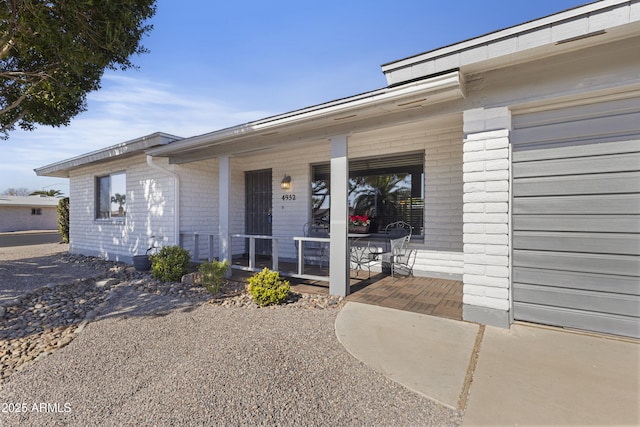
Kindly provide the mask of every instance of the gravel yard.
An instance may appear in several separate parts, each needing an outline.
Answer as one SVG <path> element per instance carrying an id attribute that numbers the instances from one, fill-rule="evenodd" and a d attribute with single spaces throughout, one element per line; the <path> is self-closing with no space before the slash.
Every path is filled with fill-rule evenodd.
<path id="1" fill-rule="evenodd" d="M 60 253 L 66 245 L 12 248 L 10 255 L 0 247 L 0 291 L 11 298 L 49 284 L 46 291 L 40 290 L 7 309 L 0 321 L 6 330 L 0 348 L 10 358 L 16 342 L 28 349 L 30 339 L 49 330 L 39 331 L 40 323 L 32 322 L 35 332 L 12 337 L 17 329 L 6 328 L 20 321 L 11 317 L 14 312 L 23 317 L 46 309 L 54 293 L 72 292 L 69 288 L 80 287 L 83 294 L 99 292 L 94 300 L 73 295 L 74 304 L 87 305 L 66 328 L 74 330 L 68 343 L 56 347 L 57 340 L 47 353 L 17 369 L 0 384 L 0 425 L 377 425 L 461 425 L 460 414 L 411 392 L 372 370 L 347 353 L 335 336 L 334 323 L 341 304 L 315 296 L 299 296 L 285 306 L 274 308 L 256 308 L 241 292 L 213 301 L 199 289 L 179 284 L 163 285 L 121 266 L 96 260 L 89 262 Z M 100 279 L 113 275 L 116 280 L 102 286 L 102 293 L 95 290 L 95 280 L 81 280 L 87 276 Z M 44 320 L 55 315 L 45 310 Z M 54 274 L 41 273 L 41 266 Z"/>

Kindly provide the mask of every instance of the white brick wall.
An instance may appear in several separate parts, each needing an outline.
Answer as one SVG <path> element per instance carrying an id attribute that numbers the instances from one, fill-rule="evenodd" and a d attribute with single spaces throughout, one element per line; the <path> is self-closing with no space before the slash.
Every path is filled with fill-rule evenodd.
<path id="1" fill-rule="evenodd" d="M 180 230 L 183 234 L 196 232 L 200 234 L 199 252 L 202 259 L 208 255 L 208 234 L 214 234 L 214 256 L 218 256 L 218 228 L 219 208 L 218 163 L 217 159 L 211 159 L 175 166 L 174 171 L 180 176 L 180 209 L 181 213 L 180 224 Z M 186 234 L 183 238 L 183 246 L 193 252 L 194 246 L 194 238 L 192 234 Z"/>
<path id="2" fill-rule="evenodd" d="M 329 160 L 329 143 L 318 143 L 244 157 L 234 157 L 231 164 L 234 181 L 232 189 L 234 200 L 234 219 L 232 226 L 232 234 L 244 233 L 244 172 L 248 171 L 271 168 L 272 172 L 272 191 L 273 195 L 272 210 L 272 235 L 282 237 L 279 241 L 279 251 L 280 257 L 292 259 L 296 257 L 296 249 L 292 236 L 302 236 L 304 224 L 310 220 L 310 205 L 311 191 L 309 183 L 311 178 L 311 168 L 310 164 Z M 292 177 L 291 190 L 281 190 L 280 182 L 285 174 Z M 239 241 L 233 244 L 234 253 L 244 252 L 244 243 Z M 281 200 L 284 194 L 295 195 L 295 200 Z"/>
<path id="3" fill-rule="evenodd" d="M 146 163 L 144 154 L 126 159 L 117 160 L 106 164 L 92 165 L 73 171 L 70 178 L 70 252 L 83 254 L 100 256 L 106 259 L 129 261 L 132 255 L 144 253 L 153 240 L 163 244 L 174 244 L 174 187 L 172 178 L 149 167 Z M 126 172 L 127 213 L 125 221 L 120 223 L 115 221 L 95 219 L 95 181 L 96 177 L 122 171 Z M 166 165 L 166 161 L 155 159 L 157 163 Z"/>
<path id="4" fill-rule="evenodd" d="M 363 134 L 355 134 L 349 141 L 349 157 L 353 159 L 378 155 L 395 155 L 406 152 L 425 151 L 425 204 L 424 249 L 434 251 L 461 252 L 463 244 L 462 239 L 463 211 L 462 207 L 463 179 L 462 123 L 459 117 L 435 129 L 425 124 L 419 124 Z"/>
<path id="5" fill-rule="evenodd" d="M 428 276 L 433 275 L 445 277 L 462 277 L 464 266 L 464 257 L 462 252 L 441 251 L 423 250 L 418 250 L 414 266 L 414 274 L 417 276 Z"/>
<path id="6" fill-rule="evenodd" d="M 508 312 L 510 307 L 509 241 L 509 136 L 510 116 L 508 110 L 501 108 L 492 110 L 479 109 L 465 112 L 464 167 L 464 240 L 464 289 L 463 304 Z M 507 129 L 490 130 L 496 126 Z"/>
<path id="7" fill-rule="evenodd" d="M 419 271 L 462 277 L 462 228 L 462 198 L 463 190 L 462 167 L 462 141 L 461 124 L 437 131 L 413 126 L 411 132 L 374 132 L 353 135 L 349 142 L 349 158 L 369 157 L 373 155 L 396 155 L 403 152 L 425 151 L 426 176 L 425 181 L 426 202 L 425 237 L 417 257 L 415 269 Z M 310 191 L 311 164 L 330 161 L 330 146 L 328 141 L 315 141 L 307 144 L 302 144 L 276 151 L 264 152 L 254 155 L 231 158 L 233 211 L 231 229 L 232 234 L 244 233 L 244 171 L 272 168 L 272 189 L 273 193 L 272 230 L 273 236 L 281 236 L 279 248 L 281 258 L 296 258 L 296 249 L 292 237 L 302 235 L 304 224 L 310 220 Z M 285 174 L 292 177 L 292 189 L 284 191 L 280 187 L 280 181 Z M 244 252 L 244 242 L 237 240 L 233 242 L 233 254 Z M 217 221 L 217 189 L 214 189 L 215 198 L 212 203 L 216 205 L 213 221 Z M 211 178 L 217 188 L 217 160 Z M 295 200 L 281 200 L 284 194 L 295 195 Z M 192 207 L 196 217 L 202 216 Z M 201 249 L 206 243 L 201 242 Z M 190 164 L 181 167 L 188 168 Z M 206 175 L 201 179 L 208 179 Z"/>
<path id="8" fill-rule="evenodd" d="M 166 244 L 173 244 L 173 179 L 149 167 L 143 155 L 98 166 L 89 166 L 74 172 L 71 181 L 72 251 L 99 255 L 112 259 L 128 259 L 131 255 L 144 252 L 152 235 L 158 236 Z M 355 159 L 374 155 L 395 155 L 405 152 L 425 151 L 425 184 L 426 202 L 424 243 L 416 243 L 420 250 L 416 260 L 416 271 L 461 277 L 463 270 L 462 249 L 463 215 L 462 202 L 463 186 L 461 121 L 459 117 L 446 127 L 435 130 L 423 124 L 353 135 L 349 143 L 349 156 Z M 230 233 L 236 234 L 244 233 L 244 172 L 271 168 L 273 198 L 272 223 L 273 235 L 280 237 L 280 257 L 294 259 L 298 254 L 292 237 L 302 235 L 304 224 L 310 220 L 311 176 L 311 164 L 330 161 L 330 143 L 322 140 L 291 146 L 285 149 L 231 158 L 231 189 L 232 199 Z M 189 233 L 202 232 L 199 249 L 202 257 L 208 252 L 206 233 L 217 234 L 219 213 L 219 168 L 217 158 L 179 165 L 168 165 L 166 160 L 157 157 L 154 162 L 180 175 L 181 207 L 180 231 Z M 102 222 L 94 220 L 95 177 L 118 171 L 127 171 L 127 218 L 124 224 Z M 285 174 L 292 177 L 292 189 L 285 191 L 280 188 L 280 181 Z M 233 254 L 244 253 L 244 241 L 235 238 L 232 246 Z M 185 248 L 193 249 L 193 237 L 189 236 L 184 239 Z M 295 200 L 282 200 L 284 194 L 295 195 Z M 218 256 L 218 239 L 216 235 L 214 256 Z"/>

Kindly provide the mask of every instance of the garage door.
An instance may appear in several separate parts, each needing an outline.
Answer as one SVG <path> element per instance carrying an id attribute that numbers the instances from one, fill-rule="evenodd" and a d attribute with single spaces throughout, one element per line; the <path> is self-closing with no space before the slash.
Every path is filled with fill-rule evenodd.
<path id="1" fill-rule="evenodd" d="M 514 116 L 513 151 L 513 202 L 512 217 L 513 239 L 513 311 L 514 319 L 640 338 L 640 98 L 630 99 Z"/>

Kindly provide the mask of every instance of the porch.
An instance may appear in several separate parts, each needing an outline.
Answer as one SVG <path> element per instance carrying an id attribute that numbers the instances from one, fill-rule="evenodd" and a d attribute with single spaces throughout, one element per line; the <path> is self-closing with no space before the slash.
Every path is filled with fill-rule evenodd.
<path id="1" fill-rule="evenodd" d="M 401 310 L 411 312 L 458 320 L 462 320 L 462 307 L 463 285 L 461 281 L 436 278 L 399 276 L 393 277 L 383 273 L 372 274 L 370 278 L 366 277 L 366 273 L 356 270 L 351 270 L 349 276 L 351 293 L 346 297 L 346 301 L 356 302 Z M 287 277 L 291 285 L 291 290 L 295 292 L 325 295 L 329 295 L 329 283 L 325 281 L 318 281 Z M 254 272 L 233 269 L 233 280 L 247 280 Z"/>

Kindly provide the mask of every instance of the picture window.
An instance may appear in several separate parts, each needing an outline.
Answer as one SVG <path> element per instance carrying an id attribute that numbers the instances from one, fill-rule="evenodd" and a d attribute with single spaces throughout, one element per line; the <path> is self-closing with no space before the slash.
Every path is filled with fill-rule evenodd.
<path id="1" fill-rule="evenodd" d="M 122 172 L 96 178 L 96 219 L 119 219 L 123 220 L 126 216 L 127 209 L 126 198 L 126 174 Z"/>

